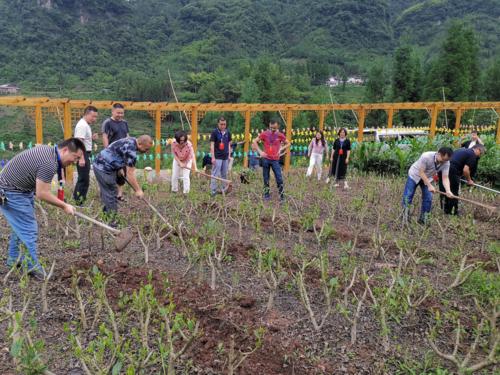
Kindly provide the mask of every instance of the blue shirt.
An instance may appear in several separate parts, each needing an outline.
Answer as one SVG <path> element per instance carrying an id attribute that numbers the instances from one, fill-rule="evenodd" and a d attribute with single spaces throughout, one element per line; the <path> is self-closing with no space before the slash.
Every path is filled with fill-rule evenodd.
<path id="1" fill-rule="evenodd" d="M 138 151 L 136 139 L 137 138 L 129 137 L 114 142 L 100 152 L 97 156 L 93 164 L 95 168 L 108 173 L 115 172 L 127 166 L 130 167 L 135 167 L 137 159 L 137 151 Z"/>

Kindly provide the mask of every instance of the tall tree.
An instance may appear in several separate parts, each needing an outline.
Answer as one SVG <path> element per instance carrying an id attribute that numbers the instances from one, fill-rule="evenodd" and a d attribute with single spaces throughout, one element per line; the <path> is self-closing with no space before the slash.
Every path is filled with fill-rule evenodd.
<path id="1" fill-rule="evenodd" d="M 422 94 L 422 78 L 420 61 L 413 51 L 412 47 L 406 45 L 398 48 L 395 53 L 392 76 L 392 100 L 395 102 L 417 102 L 421 100 Z M 400 120 L 405 126 L 410 125 L 415 122 L 416 119 L 413 113 L 406 111 L 401 111 L 398 114 Z"/>
<path id="2" fill-rule="evenodd" d="M 375 65 L 370 69 L 365 90 L 365 101 L 371 103 L 384 102 L 387 85 L 386 73 L 383 65 L 379 65 Z M 371 127 L 374 126 L 381 126 L 385 122 L 386 116 L 385 111 L 371 111 L 366 118 L 366 124 Z"/>
<path id="3" fill-rule="evenodd" d="M 448 30 L 446 38 L 442 46 L 438 59 L 433 63 L 426 80 L 426 98 L 433 100 L 443 100 L 443 88 L 445 94 L 446 100 L 453 101 L 461 101 L 474 100 L 479 93 L 479 78 L 480 74 L 478 58 L 478 42 L 473 31 L 462 23 L 454 22 Z"/>
<path id="4" fill-rule="evenodd" d="M 490 68 L 487 70 L 484 82 L 484 92 L 486 100 L 491 101 L 500 101 L 500 58 L 497 58 Z"/>

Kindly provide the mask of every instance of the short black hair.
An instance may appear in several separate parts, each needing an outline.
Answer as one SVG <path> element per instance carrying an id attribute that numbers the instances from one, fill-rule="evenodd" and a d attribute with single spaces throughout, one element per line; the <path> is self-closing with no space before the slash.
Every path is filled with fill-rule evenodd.
<path id="1" fill-rule="evenodd" d="M 178 130 L 174 135 L 174 137 L 177 143 L 180 143 L 180 139 L 183 138 L 185 138 L 186 143 L 187 141 L 187 132 L 183 130 Z"/>
<path id="2" fill-rule="evenodd" d="M 118 109 L 116 108 L 124 109 L 124 108 L 123 104 L 119 103 L 114 103 L 112 106 L 113 109 Z"/>
<path id="3" fill-rule="evenodd" d="M 85 154 L 86 150 L 84 143 L 80 139 L 76 138 L 70 138 L 61 142 L 57 145 L 59 149 L 65 148 L 66 147 L 72 152 L 77 152 L 77 150 L 82 150 Z"/>
<path id="4" fill-rule="evenodd" d="M 222 121 L 226 121 L 225 117 L 223 116 L 219 116 L 217 121 L 219 122 Z"/>
<path id="5" fill-rule="evenodd" d="M 438 153 L 444 156 L 446 155 L 450 157 L 453 155 L 453 151 L 452 148 L 448 147 L 441 147 L 438 151 Z"/>
<path id="6" fill-rule="evenodd" d="M 271 118 L 269 122 L 269 124 L 278 124 L 279 126 L 279 120 L 276 118 Z"/>
<path id="7" fill-rule="evenodd" d="M 348 133 L 346 128 L 340 128 L 337 133 L 338 136 L 340 136 L 340 134 L 343 130 L 344 131 L 346 136 L 347 136 Z"/>
<path id="8" fill-rule="evenodd" d="M 84 115 L 86 115 L 91 112 L 95 112 L 97 113 L 98 111 L 96 107 L 92 106 L 87 106 L 84 110 Z"/>

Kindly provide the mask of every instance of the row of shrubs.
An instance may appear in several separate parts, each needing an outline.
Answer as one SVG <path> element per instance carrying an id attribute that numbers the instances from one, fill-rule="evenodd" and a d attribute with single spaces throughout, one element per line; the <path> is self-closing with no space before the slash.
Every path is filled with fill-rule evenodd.
<path id="1" fill-rule="evenodd" d="M 432 139 L 425 137 L 420 137 L 412 139 L 403 144 L 392 142 L 385 143 L 365 142 L 358 144 L 353 148 L 351 156 L 351 166 L 362 172 L 373 172 L 381 174 L 385 174 L 405 176 L 413 162 L 424 152 L 429 151 L 435 151 L 443 146 L 447 146 L 457 149 L 458 139 L 448 135 L 439 135 Z M 500 184 L 500 147 L 496 144 L 494 135 L 487 135 L 481 137 L 488 152 L 480 159 L 475 180 L 497 186 Z"/>

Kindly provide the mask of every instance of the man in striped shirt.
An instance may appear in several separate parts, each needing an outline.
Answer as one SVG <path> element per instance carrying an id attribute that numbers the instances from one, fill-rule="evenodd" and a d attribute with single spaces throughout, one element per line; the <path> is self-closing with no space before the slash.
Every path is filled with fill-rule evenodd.
<path id="1" fill-rule="evenodd" d="M 0 173 L 0 194 L 7 199 L 0 200 L 0 210 L 11 228 L 7 265 L 10 267 L 21 264 L 26 264 L 29 273 L 37 278 L 41 279 L 45 277 L 45 272 L 38 259 L 37 252 L 37 246 L 38 228 L 34 210 L 34 196 L 64 210 L 67 214 L 74 215 L 74 207 L 60 200 L 51 193 L 51 185 L 54 175 L 58 174 L 58 179 L 62 180 L 63 168 L 80 160 L 85 152 L 85 147 L 81 139 L 71 138 L 60 143 L 55 147 L 42 145 L 22 152 L 9 161 L 5 167 Z M 30 256 L 25 256 L 18 251 L 20 243 L 25 244 Z"/>

